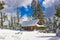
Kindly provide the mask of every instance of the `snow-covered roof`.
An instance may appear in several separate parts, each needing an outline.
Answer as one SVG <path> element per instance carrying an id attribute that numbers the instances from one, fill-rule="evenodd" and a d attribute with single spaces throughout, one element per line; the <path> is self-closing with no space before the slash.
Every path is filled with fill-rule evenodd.
<path id="1" fill-rule="evenodd" d="M 36 24 L 37 27 L 45 27 L 47 26 L 43 25 Z"/>
<path id="2" fill-rule="evenodd" d="M 35 20 L 25 21 L 21 23 L 21 26 L 25 27 L 26 26 L 35 26 L 39 21 L 39 19 L 37 19 Z"/>

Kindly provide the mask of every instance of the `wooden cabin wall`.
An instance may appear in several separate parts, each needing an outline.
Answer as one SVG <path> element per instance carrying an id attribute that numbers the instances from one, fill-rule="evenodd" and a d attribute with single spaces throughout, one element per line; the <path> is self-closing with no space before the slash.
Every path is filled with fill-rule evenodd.
<path id="1" fill-rule="evenodd" d="M 26 30 L 33 30 L 37 28 L 37 26 L 28 26 L 23 28 Z"/>

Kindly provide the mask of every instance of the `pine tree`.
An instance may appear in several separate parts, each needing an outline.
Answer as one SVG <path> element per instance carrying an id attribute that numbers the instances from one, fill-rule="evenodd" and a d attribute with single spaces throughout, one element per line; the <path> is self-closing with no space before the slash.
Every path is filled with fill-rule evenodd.
<path id="1" fill-rule="evenodd" d="M 56 8 L 56 12 L 55 17 L 56 15 L 59 19 L 60 17 L 60 6 L 59 4 Z"/>
<path id="2" fill-rule="evenodd" d="M 0 1 L 0 10 L 4 9 L 4 1 L 2 1 L 2 4 Z"/>
<path id="3" fill-rule="evenodd" d="M 19 25 L 20 19 L 20 14 L 17 8 L 17 25 Z"/>
<path id="4" fill-rule="evenodd" d="M 55 33 L 58 27 L 57 22 L 58 24 L 58 19 L 55 17 L 53 17 L 53 26 L 54 28 L 53 30 Z"/>
<path id="5" fill-rule="evenodd" d="M 3 27 L 3 15 L 1 11 L 3 8 L 4 10 L 4 2 L 2 2 L 4 1 L 0 2 L 0 7 L 1 19 L 1 27 Z"/>
<path id="6" fill-rule="evenodd" d="M 45 16 L 42 10 L 42 8 L 39 2 L 39 0 L 33 0 L 31 4 L 31 8 L 33 9 L 33 16 L 35 19 L 39 19 L 40 20 L 39 23 L 40 25 L 44 24 L 44 16 Z"/>
<path id="7" fill-rule="evenodd" d="M 20 21 L 20 13 L 18 9 L 17 10 L 17 26 L 21 31 L 21 24 L 19 23 Z"/>
<path id="8" fill-rule="evenodd" d="M 13 25 L 13 17 L 11 15 L 11 24 L 10 28 L 12 29 Z"/>

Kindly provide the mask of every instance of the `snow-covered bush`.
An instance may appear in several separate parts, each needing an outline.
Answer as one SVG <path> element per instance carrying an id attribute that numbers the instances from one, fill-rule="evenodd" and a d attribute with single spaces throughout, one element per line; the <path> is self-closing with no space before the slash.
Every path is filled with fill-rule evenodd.
<path id="1" fill-rule="evenodd" d="M 58 27 L 59 21 L 59 19 L 58 18 L 54 16 L 54 17 L 47 18 L 46 21 L 45 25 L 46 25 L 48 30 L 47 31 L 49 32 L 54 31 L 52 32 L 56 32 L 56 31 L 59 26 Z"/>

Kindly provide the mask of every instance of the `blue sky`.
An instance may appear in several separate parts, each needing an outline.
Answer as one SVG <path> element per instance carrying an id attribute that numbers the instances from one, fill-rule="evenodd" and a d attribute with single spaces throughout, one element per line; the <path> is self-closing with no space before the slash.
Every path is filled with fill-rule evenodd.
<path id="1" fill-rule="evenodd" d="M 32 12 L 31 4 L 32 0 L 17 0 L 19 1 L 15 0 L 4 0 L 5 2 L 5 7 L 4 11 L 7 13 L 8 11 L 11 15 L 12 14 L 16 12 L 16 8 L 18 7 L 20 8 L 18 8 L 21 13 L 21 16 L 27 15 L 28 16 L 32 15 L 33 11 Z M 59 0 L 40 0 L 40 3 L 42 7 L 42 9 L 46 16 L 44 17 L 50 17 L 54 15 L 56 11 L 55 9 L 55 5 L 58 5 L 60 3 Z M 11 4 L 12 4 L 12 5 L 11 6 Z M 17 5 L 18 5 L 18 6 L 17 7 Z"/>
<path id="2" fill-rule="evenodd" d="M 32 15 L 33 11 L 30 5 L 27 5 L 27 9 L 24 7 L 20 7 L 19 10 L 21 12 L 21 16 L 27 15 L 28 16 Z M 43 6 L 42 5 L 42 4 L 44 0 L 40 0 L 40 3 L 42 7 L 42 10 L 45 11 L 45 7 Z"/>
<path id="3" fill-rule="evenodd" d="M 56 5 L 60 3 L 59 0 L 40 0 L 40 3 L 42 7 L 43 12 L 45 13 L 45 17 L 51 17 L 56 13 L 55 6 Z M 26 16 L 32 15 L 33 12 L 31 7 L 29 6 L 31 5 L 27 5 L 27 8 L 23 7 L 20 7 L 19 9 L 21 13 L 21 16 L 28 15 Z"/>

